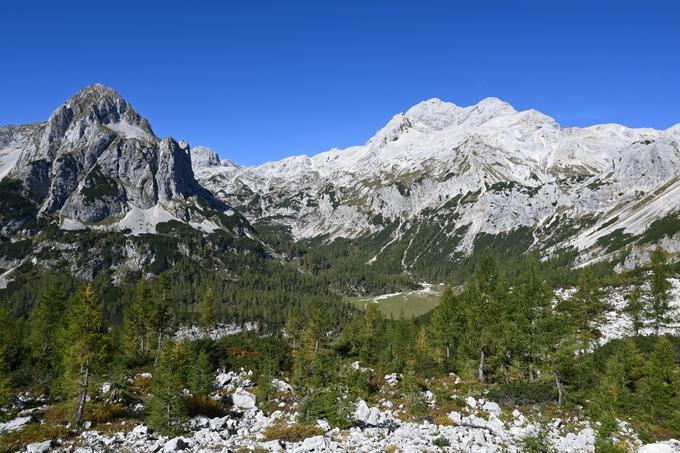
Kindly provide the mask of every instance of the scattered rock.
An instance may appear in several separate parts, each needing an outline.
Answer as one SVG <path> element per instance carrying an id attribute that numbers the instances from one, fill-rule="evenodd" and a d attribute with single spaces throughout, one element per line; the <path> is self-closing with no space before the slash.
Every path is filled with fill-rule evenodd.
<path id="1" fill-rule="evenodd" d="M 32 443 L 26 446 L 26 453 L 43 453 L 47 452 L 52 448 L 53 444 L 51 440 L 49 440 L 42 442 Z"/>
<path id="2" fill-rule="evenodd" d="M 31 416 L 21 416 L 14 419 L 4 423 L 0 423 L 0 433 L 4 432 L 13 431 L 22 427 L 27 424 L 31 422 L 32 418 Z"/>
<path id="3" fill-rule="evenodd" d="M 639 448 L 638 453 L 675 453 L 680 452 L 680 441 L 674 440 L 660 442 L 644 445 Z"/>
<path id="4" fill-rule="evenodd" d="M 502 412 L 501 408 L 497 403 L 489 401 L 488 401 L 481 407 L 487 412 L 496 416 L 500 416 L 501 412 Z"/>
<path id="5" fill-rule="evenodd" d="M 256 396 L 248 392 L 241 388 L 237 388 L 232 396 L 233 404 L 237 407 L 243 409 L 252 409 L 256 407 Z"/>
<path id="6" fill-rule="evenodd" d="M 189 445 L 184 438 L 180 437 L 176 437 L 167 441 L 163 447 L 163 452 L 165 453 L 186 450 L 189 446 Z"/>
<path id="7" fill-rule="evenodd" d="M 391 374 L 385 375 L 384 379 L 387 385 L 394 386 L 398 383 L 399 379 L 399 377 L 396 372 Z"/>
<path id="8" fill-rule="evenodd" d="M 272 380 L 272 384 L 277 391 L 282 392 L 292 392 L 292 386 L 286 382 L 282 380 L 276 378 Z"/>

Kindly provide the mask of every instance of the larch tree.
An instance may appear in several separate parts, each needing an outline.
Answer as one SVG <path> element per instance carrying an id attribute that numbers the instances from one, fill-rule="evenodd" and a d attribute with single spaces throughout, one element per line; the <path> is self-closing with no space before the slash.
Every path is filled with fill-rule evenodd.
<path id="1" fill-rule="evenodd" d="M 215 326 L 215 300 L 212 287 L 208 287 L 204 292 L 199 302 L 198 313 L 199 325 L 204 332 L 205 337 L 209 336 L 210 329 Z"/>
<path id="2" fill-rule="evenodd" d="M 100 366 L 104 363 L 108 353 L 107 329 L 102 318 L 102 303 L 90 284 L 86 284 L 78 293 L 68 312 L 68 321 L 66 332 L 67 347 L 64 356 L 64 365 L 67 381 L 77 399 L 74 421 L 76 426 L 80 426 L 88 396 L 90 381 Z"/>
<path id="3" fill-rule="evenodd" d="M 629 318 L 631 322 L 631 334 L 634 336 L 639 336 L 641 330 L 644 326 L 645 314 L 645 303 L 644 294 L 641 287 L 638 285 L 633 285 L 627 292 L 625 296 L 626 304 L 623 311 Z"/>
<path id="4" fill-rule="evenodd" d="M 648 315 L 655 332 L 655 335 L 659 335 L 662 328 L 666 327 L 672 320 L 670 302 L 670 291 L 672 286 L 668 278 L 665 266 L 667 257 L 665 251 L 658 247 L 652 254 L 651 258 L 652 274 L 649 292 Z"/>
<path id="5" fill-rule="evenodd" d="M 43 372 L 51 373 L 61 359 L 61 355 L 57 353 L 58 349 L 58 332 L 62 325 L 66 303 L 66 295 L 57 282 L 50 280 L 39 293 L 37 305 L 31 312 L 29 319 L 29 332 L 27 340 L 33 356 Z"/>
<path id="6" fill-rule="evenodd" d="M 140 278 L 135 287 L 135 292 L 130 304 L 124 309 L 124 327 L 126 348 L 129 353 L 138 353 L 145 356 L 151 348 L 150 341 L 150 325 L 154 303 L 152 290 L 148 282 Z"/>
<path id="7" fill-rule="evenodd" d="M 676 425 L 680 420 L 680 414 L 677 409 L 680 405 L 680 376 L 672 343 L 666 336 L 658 337 L 657 343 L 646 364 L 643 371 L 643 377 L 640 384 L 641 393 L 644 399 L 644 405 L 650 415 L 658 422 L 665 424 L 672 423 Z"/>

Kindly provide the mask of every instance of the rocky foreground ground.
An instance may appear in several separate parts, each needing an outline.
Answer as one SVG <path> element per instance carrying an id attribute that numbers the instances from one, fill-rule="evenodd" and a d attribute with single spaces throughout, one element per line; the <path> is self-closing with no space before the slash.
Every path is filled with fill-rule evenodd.
<path id="1" fill-rule="evenodd" d="M 25 451 L 34 453 L 52 451 L 77 452 L 224 452 L 228 451 L 357 452 L 433 452 L 437 451 L 468 452 L 521 452 L 537 445 L 563 452 L 594 452 L 597 425 L 575 415 L 564 419 L 534 412 L 503 408 L 495 402 L 469 396 L 464 399 L 464 407 L 432 420 L 408 421 L 405 416 L 408 408 L 387 398 L 399 385 L 400 375 L 385 375 L 384 398 L 371 405 L 361 400 L 357 402 L 353 415 L 357 426 L 346 429 L 331 428 L 325 420 L 317 420 L 307 437 L 294 440 L 272 438 L 272 427 L 279 427 L 282 433 L 299 424 L 294 398 L 281 397 L 274 402 L 277 408 L 270 414 L 258 409 L 252 389 L 252 372 L 219 372 L 214 379 L 217 390 L 214 397 L 229 395 L 233 404 L 232 412 L 222 417 L 194 417 L 187 422 L 185 435 L 172 438 L 155 433 L 143 424 L 116 425 L 116 430 L 87 430 L 74 438 L 49 440 L 28 445 Z M 680 442 L 670 441 L 642 446 L 634 431 L 624 422 L 619 422 L 619 430 L 613 437 L 615 443 L 632 451 L 647 453 L 660 453 L 680 451 Z M 21 411 L 15 419 L 0 425 L 0 432 L 18 429 L 35 421 L 36 408 Z M 291 394 L 290 384 L 276 378 L 273 383 L 281 395 Z M 437 405 L 436 397 L 427 390 L 422 397 L 433 410 Z M 105 384 L 101 392 L 107 393 L 110 387 Z"/>

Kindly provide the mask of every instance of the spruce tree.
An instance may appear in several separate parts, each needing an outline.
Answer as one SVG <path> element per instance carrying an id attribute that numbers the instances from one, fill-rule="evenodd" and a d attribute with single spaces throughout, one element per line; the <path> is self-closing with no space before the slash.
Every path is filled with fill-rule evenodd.
<path id="1" fill-rule="evenodd" d="M 79 292 L 68 312 L 68 321 L 65 338 L 68 344 L 64 356 L 64 366 L 67 383 L 77 397 L 77 402 L 74 420 L 76 426 L 79 426 L 82 420 L 91 380 L 106 359 L 108 351 L 107 329 L 102 318 L 102 303 L 88 282 Z"/>
<path id="2" fill-rule="evenodd" d="M 0 403 L 5 403 L 11 394 L 11 382 L 10 375 L 12 367 L 12 340 L 14 329 L 13 321 L 9 313 L 4 307 L 0 306 Z"/>
<path id="3" fill-rule="evenodd" d="M 272 381 L 275 375 L 275 359 L 270 351 L 266 351 L 264 356 L 262 359 L 256 381 L 257 388 L 256 399 L 262 404 L 268 403 L 271 399 L 272 395 L 275 391 Z"/>
<path id="4" fill-rule="evenodd" d="M 142 279 L 136 283 L 134 295 L 130 303 L 124 310 L 124 336 L 125 348 L 127 352 L 133 355 L 140 354 L 145 357 L 151 347 L 150 342 L 150 325 L 152 317 L 153 303 L 153 294 L 149 283 Z"/>
<path id="5" fill-rule="evenodd" d="M 444 291 L 440 300 L 440 304 L 434 311 L 432 315 L 431 325 L 435 348 L 439 361 L 444 364 L 445 368 L 450 371 L 452 367 L 455 354 L 455 350 L 459 341 L 463 334 L 464 322 L 461 305 L 458 299 L 453 293 L 452 289 L 447 286 Z"/>
<path id="6" fill-rule="evenodd" d="M 555 336 L 555 315 L 552 308 L 552 300 L 553 292 L 551 287 L 540 275 L 538 262 L 532 259 L 527 266 L 527 270 L 523 273 L 520 283 L 509 300 L 513 302 L 506 305 L 506 319 L 511 320 L 506 331 L 511 338 L 506 338 L 506 343 L 517 358 L 525 363 L 528 379 L 532 382 L 538 378 L 545 359 L 549 354 L 548 352 L 558 340 Z"/>
<path id="7" fill-rule="evenodd" d="M 208 355 L 206 351 L 201 350 L 198 354 L 195 361 L 190 368 L 190 390 L 193 394 L 204 395 L 208 395 L 212 390 L 212 367 Z"/>
<path id="8" fill-rule="evenodd" d="M 487 249 L 481 257 L 471 281 L 466 287 L 461 298 L 462 306 L 465 316 L 464 336 L 462 341 L 471 355 L 477 357 L 477 377 L 480 382 L 486 382 L 486 367 L 491 355 L 495 353 L 502 337 L 502 323 L 501 314 L 503 306 L 507 302 L 508 291 L 494 258 Z"/>
<path id="9" fill-rule="evenodd" d="M 165 276 L 161 276 L 158 280 L 157 287 L 155 294 L 153 307 L 152 307 L 149 320 L 150 328 L 156 336 L 156 350 L 155 365 L 158 365 L 163 345 L 164 337 L 172 327 L 173 319 L 172 303 L 170 297 L 168 288 L 169 284 L 168 280 Z"/>
<path id="10" fill-rule="evenodd" d="M 285 322 L 285 334 L 289 339 L 291 343 L 291 347 L 294 353 L 299 346 L 303 324 L 301 316 L 298 310 L 292 308 L 289 312 Z"/>
<path id="11" fill-rule="evenodd" d="M 608 307 L 604 302 L 600 281 L 595 275 L 591 267 L 586 267 L 581 270 L 579 277 L 579 285 L 576 293 L 572 296 L 567 305 L 567 309 L 571 316 L 579 336 L 580 336 L 583 350 L 587 350 L 591 343 L 597 336 L 599 332 L 595 326 L 601 324 Z"/>

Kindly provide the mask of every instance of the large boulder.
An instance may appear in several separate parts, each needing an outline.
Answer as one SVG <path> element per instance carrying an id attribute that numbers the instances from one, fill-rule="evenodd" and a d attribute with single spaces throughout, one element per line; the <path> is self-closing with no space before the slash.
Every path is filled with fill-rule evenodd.
<path id="1" fill-rule="evenodd" d="M 246 391 L 242 388 L 237 388 L 232 396 L 232 400 L 235 407 L 242 409 L 252 409 L 256 407 L 256 396 Z"/>
<path id="2" fill-rule="evenodd" d="M 189 447 L 189 445 L 184 438 L 180 437 L 176 437 L 166 442 L 163 448 L 163 453 L 167 453 L 185 450 Z"/>
<path id="3" fill-rule="evenodd" d="M 639 448 L 638 453 L 675 453 L 680 452 L 680 441 L 674 440 L 660 442 L 644 445 Z"/>
<path id="4" fill-rule="evenodd" d="M 32 443 L 26 446 L 26 453 L 44 453 L 49 451 L 52 447 L 52 440 L 48 440 L 43 442 Z"/>

